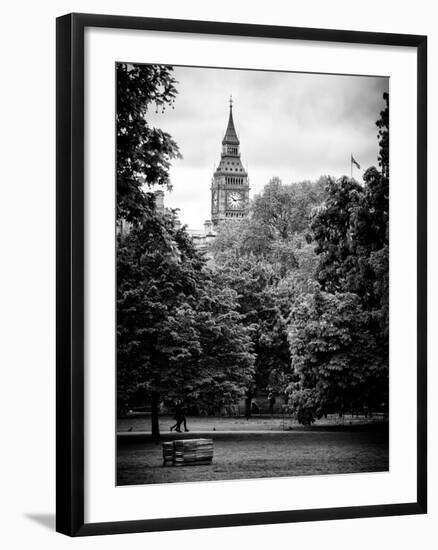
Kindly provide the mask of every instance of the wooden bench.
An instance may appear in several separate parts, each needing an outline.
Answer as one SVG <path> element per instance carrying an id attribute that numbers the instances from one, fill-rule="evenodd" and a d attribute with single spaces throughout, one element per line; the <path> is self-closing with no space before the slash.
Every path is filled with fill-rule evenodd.
<path id="1" fill-rule="evenodd" d="M 212 463 L 214 447 L 213 440 L 205 438 L 200 438 L 198 439 L 191 439 L 177 440 L 170 442 L 165 442 L 162 444 L 163 458 L 163 466 L 177 466 L 200 465 L 208 465 Z"/>

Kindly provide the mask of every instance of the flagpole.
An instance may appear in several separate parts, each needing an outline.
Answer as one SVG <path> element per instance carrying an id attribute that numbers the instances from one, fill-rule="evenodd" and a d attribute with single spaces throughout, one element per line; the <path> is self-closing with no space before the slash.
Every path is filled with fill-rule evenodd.
<path id="1" fill-rule="evenodd" d="M 352 180 L 352 168 L 353 164 L 352 160 L 353 156 L 352 158 L 352 154 L 351 152 L 350 159 L 350 163 L 351 177 Z"/>

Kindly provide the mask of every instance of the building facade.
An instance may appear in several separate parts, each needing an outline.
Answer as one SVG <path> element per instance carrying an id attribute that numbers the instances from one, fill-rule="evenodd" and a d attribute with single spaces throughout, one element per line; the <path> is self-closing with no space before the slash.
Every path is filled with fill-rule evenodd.
<path id="1" fill-rule="evenodd" d="M 204 222 L 204 228 L 199 230 L 195 229 L 187 228 L 187 232 L 191 237 L 194 244 L 197 249 L 204 252 L 208 252 L 209 245 L 214 241 L 216 235 L 213 230 L 212 223 L 209 219 Z"/>
<path id="2" fill-rule="evenodd" d="M 249 201 L 249 179 L 248 174 L 243 165 L 241 160 L 240 149 L 240 143 L 234 126 L 232 99 L 230 99 L 229 119 L 225 134 L 222 143 L 222 149 L 220 161 L 213 175 L 211 185 L 211 218 L 213 229 L 217 228 L 219 224 L 227 220 L 243 219 L 248 213 Z"/>

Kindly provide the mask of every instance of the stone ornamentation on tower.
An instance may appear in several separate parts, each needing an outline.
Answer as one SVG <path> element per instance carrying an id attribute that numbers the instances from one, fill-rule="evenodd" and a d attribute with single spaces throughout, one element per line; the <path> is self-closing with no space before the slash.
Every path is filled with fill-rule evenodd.
<path id="1" fill-rule="evenodd" d="M 249 198 L 249 179 L 240 157 L 240 143 L 234 125 L 232 99 L 230 98 L 229 118 L 227 128 L 222 143 L 222 150 L 220 162 L 213 175 L 211 189 L 211 218 L 214 228 L 226 220 L 231 220 L 242 219 L 248 214 Z"/>

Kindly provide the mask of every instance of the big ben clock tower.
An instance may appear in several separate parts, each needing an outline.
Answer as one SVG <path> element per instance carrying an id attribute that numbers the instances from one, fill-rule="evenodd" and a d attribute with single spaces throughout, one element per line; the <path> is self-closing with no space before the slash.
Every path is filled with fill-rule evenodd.
<path id="1" fill-rule="evenodd" d="M 230 104 L 228 125 L 222 143 L 222 150 L 220 162 L 214 173 L 212 180 L 211 193 L 211 219 L 215 228 L 222 222 L 226 220 L 241 219 L 245 217 L 248 213 L 249 199 L 249 180 L 248 175 L 242 164 L 240 156 L 240 143 L 236 133 L 233 118 L 233 113 L 232 100 L 230 97 Z"/>

